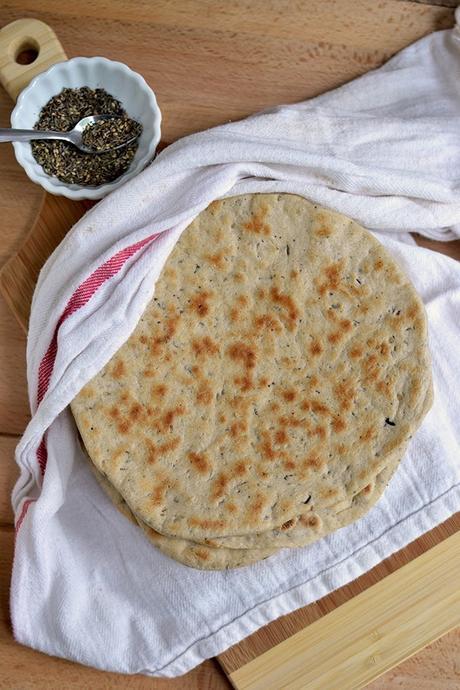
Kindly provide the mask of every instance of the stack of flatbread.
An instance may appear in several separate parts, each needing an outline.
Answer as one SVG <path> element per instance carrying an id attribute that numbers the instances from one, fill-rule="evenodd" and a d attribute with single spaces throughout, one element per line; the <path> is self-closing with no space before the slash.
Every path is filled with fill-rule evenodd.
<path id="1" fill-rule="evenodd" d="M 71 408 L 98 479 L 119 510 L 137 523 L 154 546 L 183 564 L 204 569 L 222 569 L 246 565 L 267 557 L 281 548 L 304 546 L 358 519 L 377 502 L 404 454 L 411 437 L 432 403 L 432 386 L 424 308 L 411 283 L 378 241 L 354 222 L 290 194 L 254 194 L 214 201 L 184 232 L 164 266 L 151 301 L 129 339 L 102 370 L 76 397 Z"/>

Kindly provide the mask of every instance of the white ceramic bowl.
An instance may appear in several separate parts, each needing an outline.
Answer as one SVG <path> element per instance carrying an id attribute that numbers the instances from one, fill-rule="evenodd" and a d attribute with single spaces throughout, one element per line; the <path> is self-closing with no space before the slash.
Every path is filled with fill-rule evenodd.
<path id="1" fill-rule="evenodd" d="M 13 128 L 32 129 L 38 119 L 41 109 L 54 96 L 61 92 L 64 87 L 75 88 L 86 86 L 93 89 L 102 88 L 120 101 L 128 116 L 142 124 L 143 129 L 135 156 L 128 170 L 121 176 L 112 182 L 95 187 L 67 184 L 54 177 L 47 175 L 33 157 L 30 143 L 14 142 L 15 156 L 31 180 L 39 184 L 52 194 L 61 195 L 74 199 L 98 199 L 104 196 L 133 177 L 145 167 L 153 157 L 160 138 L 161 113 L 154 94 L 143 78 L 125 65 L 102 57 L 82 58 L 73 59 L 53 65 L 50 69 L 34 78 L 27 88 L 21 93 L 11 116 L 11 124 Z"/>

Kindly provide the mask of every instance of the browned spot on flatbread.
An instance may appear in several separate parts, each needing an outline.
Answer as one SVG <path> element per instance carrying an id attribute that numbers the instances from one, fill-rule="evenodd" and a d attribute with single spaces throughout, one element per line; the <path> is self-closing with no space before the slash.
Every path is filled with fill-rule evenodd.
<path id="1" fill-rule="evenodd" d="M 324 462 L 317 452 L 310 452 L 306 457 L 301 464 L 304 469 L 309 469 L 320 470 L 324 466 Z"/>
<path id="2" fill-rule="evenodd" d="M 122 434 L 126 434 L 130 431 L 131 427 L 131 422 L 127 419 L 121 419 L 118 415 L 117 420 L 117 428 L 118 432 Z"/>
<path id="3" fill-rule="evenodd" d="M 339 433 L 345 430 L 346 428 L 346 422 L 340 417 L 334 417 L 331 424 L 332 428 L 335 433 Z"/>
<path id="4" fill-rule="evenodd" d="M 296 464 L 294 460 L 292 458 L 285 461 L 284 461 L 283 465 L 286 470 L 293 470 L 296 468 Z"/>
<path id="5" fill-rule="evenodd" d="M 345 335 L 345 334 L 351 330 L 352 326 L 351 321 L 345 319 L 339 321 L 336 325 L 336 329 L 328 335 L 328 340 L 331 344 L 335 344 L 341 340 Z"/>
<path id="6" fill-rule="evenodd" d="M 225 508 L 229 513 L 234 514 L 239 511 L 238 510 L 237 506 L 234 503 L 230 502 L 232 503 L 227 503 L 225 504 Z"/>
<path id="7" fill-rule="evenodd" d="M 242 460 L 236 462 L 233 468 L 233 472 L 234 476 L 238 477 L 242 477 L 246 474 L 248 470 L 248 466 L 247 462 L 246 462 Z"/>
<path id="8" fill-rule="evenodd" d="M 201 338 L 197 338 L 192 341 L 192 348 L 195 355 L 200 358 L 204 358 L 210 356 L 218 354 L 220 350 L 219 345 L 208 336 L 205 336 Z"/>
<path id="9" fill-rule="evenodd" d="M 242 391 L 248 391 L 252 389 L 253 387 L 253 381 L 251 377 L 247 375 L 243 375 L 245 376 L 235 377 L 234 379 L 234 383 L 240 387 Z"/>
<path id="10" fill-rule="evenodd" d="M 294 427 L 292 428 L 301 427 L 305 427 L 305 421 L 297 418 L 293 416 L 284 415 L 279 418 L 278 422 L 281 427 Z"/>
<path id="11" fill-rule="evenodd" d="M 357 345 L 350 350 L 350 355 L 353 359 L 357 359 L 363 356 L 363 349 L 361 346 Z"/>
<path id="12" fill-rule="evenodd" d="M 408 309 L 405 315 L 408 319 L 415 319 L 420 313 L 420 309 L 418 304 L 417 303 L 413 303 Z"/>
<path id="13" fill-rule="evenodd" d="M 281 525 L 279 529 L 281 530 L 279 531 L 287 531 L 294 527 L 296 523 L 294 519 L 290 519 Z"/>
<path id="14" fill-rule="evenodd" d="M 205 260 L 216 268 L 220 270 L 225 269 L 225 255 L 223 251 L 213 254 L 206 254 L 204 257 Z"/>
<path id="15" fill-rule="evenodd" d="M 251 400 L 244 397 L 240 395 L 237 395 L 229 400 L 229 404 L 233 409 L 243 413 L 247 412 L 247 411 L 251 405 Z"/>
<path id="16" fill-rule="evenodd" d="M 109 416 L 113 419 L 115 420 L 119 419 L 120 415 L 120 412 L 118 408 L 114 406 L 109 410 Z"/>
<path id="17" fill-rule="evenodd" d="M 170 485 L 167 479 L 162 479 L 160 476 L 157 483 L 153 487 L 150 502 L 154 507 L 159 506 L 163 504 L 166 493 Z"/>
<path id="18" fill-rule="evenodd" d="M 275 442 L 280 445 L 283 444 L 287 443 L 288 439 L 287 433 L 284 429 L 280 429 L 275 432 Z"/>
<path id="19" fill-rule="evenodd" d="M 152 397 L 162 399 L 166 395 L 167 389 L 166 385 L 164 384 L 157 384 L 152 386 Z"/>
<path id="20" fill-rule="evenodd" d="M 316 515 L 301 515 L 299 519 L 299 520 L 304 526 L 312 528 L 316 528 L 320 527 L 321 523 L 321 522 L 320 518 Z"/>
<path id="21" fill-rule="evenodd" d="M 332 344 L 336 344 L 341 340 L 342 336 L 341 332 L 335 331 L 330 333 L 329 333 L 327 337 L 328 341 Z"/>
<path id="22" fill-rule="evenodd" d="M 234 342 L 228 349 L 228 353 L 229 357 L 235 361 L 242 363 L 245 368 L 250 369 L 254 368 L 256 363 L 256 351 L 255 347 L 246 344 L 242 342 Z"/>
<path id="23" fill-rule="evenodd" d="M 116 362 L 112 370 L 112 374 L 113 378 L 118 379 L 122 378 L 126 373 L 126 369 L 124 361 L 120 358 Z"/>
<path id="24" fill-rule="evenodd" d="M 223 201 L 219 199 L 212 201 L 211 203 L 208 207 L 208 210 L 214 215 L 220 211 L 223 205 Z"/>
<path id="25" fill-rule="evenodd" d="M 268 223 L 265 223 L 265 218 L 267 214 L 267 207 L 261 207 L 257 213 L 252 216 L 251 220 L 243 225 L 244 229 L 255 234 L 268 236 L 271 232 L 271 229 Z"/>
<path id="26" fill-rule="evenodd" d="M 318 425 L 312 429 L 310 433 L 313 435 L 319 436 L 322 440 L 324 440 L 326 436 L 326 428 L 320 425 Z"/>
<path id="27" fill-rule="evenodd" d="M 326 225 L 322 225 L 321 227 L 316 230 L 314 234 L 319 237 L 326 238 L 330 237 L 332 234 L 332 229 Z"/>
<path id="28" fill-rule="evenodd" d="M 342 411 L 347 411 L 351 409 L 353 405 L 353 401 L 356 394 L 355 388 L 352 381 L 348 380 L 343 381 L 335 385 L 334 389 L 334 393 L 337 400 Z"/>
<path id="29" fill-rule="evenodd" d="M 282 328 L 281 324 L 277 318 L 269 314 L 265 314 L 254 317 L 254 329 L 256 333 L 266 330 L 274 331 L 278 333 L 281 332 Z"/>
<path id="30" fill-rule="evenodd" d="M 369 427 L 365 429 L 365 431 L 360 435 L 360 439 L 361 443 L 366 443 L 372 440 L 376 435 L 376 429 L 373 427 Z"/>
<path id="31" fill-rule="evenodd" d="M 237 420 L 231 424 L 230 429 L 230 435 L 234 438 L 243 434 L 247 432 L 248 428 L 247 420 Z"/>
<path id="32" fill-rule="evenodd" d="M 390 352 L 390 348 L 388 343 L 384 341 L 383 341 L 378 348 L 380 353 L 384 358 L 388 358 Z"/>
<path id="33" fill-rule="evenodd" d="M 228 485 L 230 481 L 230 477 L 222 471 L 214 481 L 212 487 L 212 491 L 211 498 L 214 500 L 222 498 L 225 494 L 227 490 Z"/>
<path id="34" fill-rule="evenodd" d="M 180 437 L 175 437 L 161 444 L 157 445 L 150 439 L 144 436 L 144 438 L 147 448 L 147 460 L 148 464 L 154 464 L 161 457 L 168 452 L 176 449 L 180 444 Z"/>
<path id="35" fill-rule="evenodd" d="M 205 531 L 216 530 L 220 530 L 224 529 L 227 523 L 224 519 L 214 520 L 205 518 L 205 519 L 200 518 L 193 516 L 188 519 L 189 526 L 194 527 L 199 527 Z"/>
<path id="36" fill-rule="evenodd" d="M 185 414 L 185 407 L 181 404 L 179 404 L 174 407 L 166 411 L 159 419 L 155 421 L 155 425 L 158 432 L 165 432 L 169 430 L 173 425 L 176 417 L 181 416 Z"/>
<path id="37" fill-rule="evenodd" d="M 324 295 L 328 291 L 332 292 L 337 291 L 341 283 L 341 274 L 344 263 L 342 259 L 325 267 L 322 273 L 324 279 L 315 279 L 315 284 L 320 295 Z"/>
<path id="38" fill-rule="evenodd" d="M 129 411 L 129 415 L 130 419 L 134 422 L 139 420 L 143 415 L 142 414 L 142 407 L 143 406 L 138 403 L 133 403 Z"/>
<path id="39" fill-rule="evenodd" d="M 207 474 L 211 469 L 211 465 L 208 458 L 205 453 L 201 453 L 190 451 L 187 456 L 194 469 L 200 474 Z"/>
<path id="40" fill-rule="evenodd" d="M 152 341 L 152 354 L 157 354 L 161 351 L 161 346 L 169 342 L 175 334 L 177 330 L 179 320 L 179 316 L 176 314 L 171 314 L 166 320 L 164 326 L 164 331 L 163 335 L 155 336 Z"/>
<path id="41" fill-rule="evenodd" d="M 293 331 L 300 314 L 296 304 L 290 295 L 281 293 L 277 287 L 273 286 L 270 290 L 270 295 L 273 302 L 283 308 L 287 314 L 287 329 Z"/>
<path id="42" fill-rule="evenodd" d="M 149 465 L 154 465 L 156 462 L 158 458 L 158 449 L 156 445 L 148 438 L 147 439 L 146 437 L 145 442 L 147 446 L 147 461 Z"/>
<path id="43" fill-rule="evenodd" d="M 309 351 L 312 356 L 316 356 L 322 354 L 323 350 L 323 347 L 321 343 L 318 338 L 313 338 L 309 346 Z"/>
<path id="44" fill-rule="evenodd" d="M 261 493 L 256 493 L 253 500 L 251 502 L 248 507 L 247 514 L 249 523 L 253 524 L 257 522 L 264 507 L 266 502 L 266 500 Z"/>
<path id="45" fill-rule="evenodd" d="M 297 395 L 296 391 L 293 389 L 287 389 L 281 392 L 281 394 L 285 401 L 288 402 L 292 402 L 296 399 Z"/>
<path id="46" fill-rule="evenodd" d="M 232 322 L 239 321 L 243 315 L 244 309 L 248 304 L 249 301 L 246 295 L 241 294 L 236 297 L 234 306 L 230 310 L 230 319 Z"/>
<path id="47" fill-rule="evenodd" d="M 373 267 L 375 271 L 379 271 L 383 269 L 384 264 L 383 260 L 379 259 L 377 259 L 374 263 Z"/>
<path id="48" fill-rule="evenodd" d="M 244 282 L 245 280 L 243 273 L 237 272 L 233 274 L 233 281 L 238 284 L 240 284 Z"/>
<path id="49" fill-rule="evenodd" d="M 376 381 L 379 377 L 379 367 L 378 358 L 376 354 L 372 354 L 362 361 L 362 369 L 365 382 L 370 383 Z"/>
<path id="50" fill-rule="evenodd" d="M 321 402 L 316 400 L 312 400 L 310 404 L 312 412 L 313 412 L 321 416 L 325 416 L 331 414 L 330 410 L 327 405 L 326 405 Z"/>
<path id="51" fill-rule="evenodd" d="M 197 558 L 202 561 L 206 561 L 209 560 L 210 556 L 209 551 L 208 551 L 203 548 L 194 548 L 194 553 Z"/>
<path id="52" fill-rule="evenodd" d="M 212 292 L 202 290 L 197 293 L 190 301 L 190 307 L 199 317 L 203 317 L 207 315 L 210 310 L 209 301 L 212 296 Z"/>
<path id="53" fill-rule="evenodd" d="M 260 444 L 260 449 L 262 457 L 266 460 L 271 461 L 275 460 L 280 454 L 276 451 L 274 449 L 271 442 L 270 433 L 266 431 L 262 433 L 262 440 Z"/>

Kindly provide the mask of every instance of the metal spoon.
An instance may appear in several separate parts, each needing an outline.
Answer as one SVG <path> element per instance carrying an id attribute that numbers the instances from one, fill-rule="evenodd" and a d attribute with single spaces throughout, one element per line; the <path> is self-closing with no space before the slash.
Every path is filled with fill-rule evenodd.
<path id="1" fill-rule="evenodd" d="M 88 153 L 100 154 L 105 152 L 119 149 L 133 143 L 138 137 L 138 135 L 133 137 L 119 145 L 113 146 L 109 146 L 102 150 L 96 150 L 83 144 L 82 135 L 85 128 L 101 120 L 110 119 L 117 119 L 119 116 L 107 115 L 96 115 L 83 118 L 77 123 L 73 129 L 67 132 L 14 129 L 0 129 L 0 142 L 24 141 L 37 140 L 63 140 L 71 143 L 83 152 Z"/>

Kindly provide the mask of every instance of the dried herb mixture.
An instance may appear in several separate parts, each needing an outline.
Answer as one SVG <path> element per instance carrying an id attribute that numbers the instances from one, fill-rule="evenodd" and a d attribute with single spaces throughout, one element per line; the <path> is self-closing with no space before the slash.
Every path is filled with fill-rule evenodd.
<path id="1" fill-rule="evenodd" d="M 108 139 L 116 135 L 118 144 L 142 131 L 142 125 L 128 118 L 120 102 L 103 89 L 93 89 L 84 87 L 75 89 L 65 88 L 43 107 L 34 128 L 44 130 L 69 131 L 85 116 L 104 114 L 124 117 L 120 122 L 120 131 L 114 135 L 113 128 L 114 121 L 104 121 L 112 124 L 112 133 L 109 126 L 102 127 L 98 123 L 90 127 L 84 135 L 91 141 L 90 145 L 100 149 L 106 148 Z M 68 142 L 58 141 L 37 141 L 32 141 L 32 152 L 34 157 L 48 175 L 56 177 L 64 182 L 87 186 L 97 186 L 115 180 L 129 168 L 138 147 L 138 141 L 120 149 L 102 153 L 84 153 Z M 99 132 L 101 143 L 95 143 Z"/>
<path id="2" fill-rule="evenodd" d="M 121 145 L 134 137 L 138 137 L 142 130 L 142 126 L 138 122 L 126 117 L 120 118 L 115 119 L 101 120 L 85 128 L 82 134 L 82 138 L 83 144 L 96 151 L 103 151 L 108 148 Z"/>

